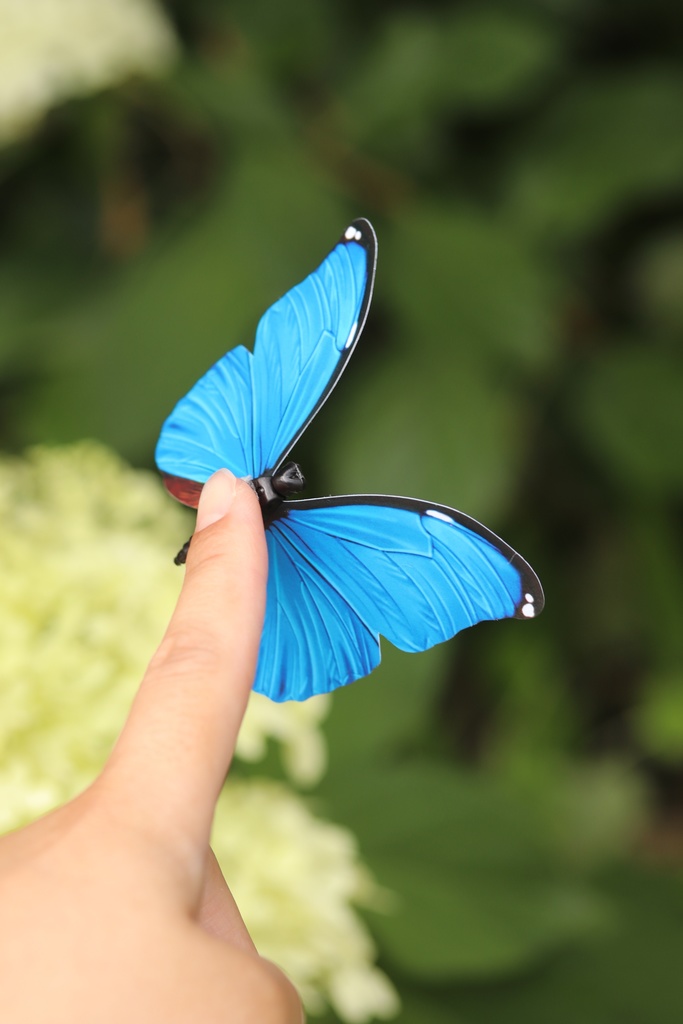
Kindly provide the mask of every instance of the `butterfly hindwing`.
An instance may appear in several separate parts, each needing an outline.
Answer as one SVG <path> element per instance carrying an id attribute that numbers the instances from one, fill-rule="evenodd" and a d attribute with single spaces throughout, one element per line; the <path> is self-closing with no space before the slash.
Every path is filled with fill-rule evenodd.
<path id="1" fill-rule="evenodd" d="M 269 560 L 266 611 L 254 688 L 278 701 L 305 699 L 314 694 L 326 692 L 372 671 L 380 662 L 379 638 L 357 615 L 351 613 L 345 597 L 320 574 L 319 569 L 300 558 L 294 534 L 277 528 L 266 530 Z"/>
<path id="2" fill-rule="evenodd" d="M 318 268 L 269 308 L 259 322 L 253 354 L 241 346 L 227 353 L 181 399 L 163 425 L 156 451 L 156 461 L 172 494 L 195 506 L 200 488 L 188 491 L 181 482 L 189 480 L 202 485 L 215 470 L 226 466 L 237 476 L 255 478 L 279 465 L 332 390 L 354 348 L 365 321 L 373 287 L 376 258 L 376 238 L 368 220 L 355 220 Z"/>
<path id="3" fill-rule="evenodd" d="M 364 495 L 290 502 L 281 506 L 267 527 L 270 566 L 267 608 L 255 688 L 276 700 L 301 699 L 345 684 L 366 674 L 379 663 L 379 634 L 404 651 L 421 651 L 480 621 L 510 617 L 532 617 L 543 609 L 543 593 L 536 575 L 520 556 L 479 523 L 450 508 L 413 499 Z"/>

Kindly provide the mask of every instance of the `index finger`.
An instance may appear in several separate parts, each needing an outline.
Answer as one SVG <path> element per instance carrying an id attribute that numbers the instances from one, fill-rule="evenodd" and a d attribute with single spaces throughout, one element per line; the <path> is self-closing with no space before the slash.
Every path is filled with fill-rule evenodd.
<path id="1" fill-rule="evenodd" d="M 228 768 L 254 678 L 264 614 L 267 573 L 267 554 L 260 506 L 253 489 L 223 469 L 205 483 L 198 509 L 197 526 L 188 554 L 186 574 L 179 600 L 165 635 L 146 672 L 124 728 L 104 773 L 124 800 L 127 814 L 140 814 L 148 824 L 176 835 L 179 829 L 197 843 L 208 842 L 216 800 Z"/>

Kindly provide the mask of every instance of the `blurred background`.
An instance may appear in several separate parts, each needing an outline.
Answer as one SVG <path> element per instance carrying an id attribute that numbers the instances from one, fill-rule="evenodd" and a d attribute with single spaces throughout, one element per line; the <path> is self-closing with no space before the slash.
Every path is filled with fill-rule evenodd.
<path id="1" fill-rule="evenodd" d="M 400 990 L 400 1024 L 679 1024 L 683 1016 L 683 132 L 683 6 L 669 0 L 525 0 L 367 4 L 351 0 L 171 0 L 165 5 L 139 1 L 34 0 L 30 20 L 9 0 L 0 2 L 0 446 L 14 454 L 35 443 L 98 438 L 138 467 L 150 467 L 160 425 L 180 395 L 228 348 L 250 342 L 261 312 L 320 262 L 353 216 L 369 216 L 379 237 L 378 285 L 363 339 L 334 396 L 296 450 L 312 495 L 364 491 L 410 494 L 455 506 L 485 522 L 530 560 L 544 584 L 548 606 L 538 622 L 484 624 L 419 657 L 389 650 L 374 677 L 337 694 L 326 726 L 330 769 L 308 798 L 324 815 L 353 829 L 366 862 L 394 898 L 391 912 L 369 916 L 382 967 Z"/>

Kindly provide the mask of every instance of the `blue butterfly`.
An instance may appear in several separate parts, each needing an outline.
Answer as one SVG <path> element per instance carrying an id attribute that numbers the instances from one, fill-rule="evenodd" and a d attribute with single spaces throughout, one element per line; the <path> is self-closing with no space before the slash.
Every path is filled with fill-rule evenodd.
<path id="1" fill-rule="evenodd" d="M 162 426 L 155 459 L 170 493 L 182 502 L 196 508 L 203 483 L 221 466 L 250 481 L 261 501 L 269 558 L 266 612 L 254 689 L 277 701 L 299 700 L 334 689 L 370 673 L 380 662 L 380 633 L 401 650 L 422 651 L 481 621 L 506 618 L 531 618 L 540 612 L 545 601 L 537 575 L 517 553 L 484 526 L 450 507 L 415 499 L 382 495 L 358 495 L 286 501 L 306 485 L 300 468 L 286 457 L 332 391 L 352 354 L 366 320 L 374 282 L 377 245 L 374 230 L 366 219 L 353 221 L 318 269 L 271 306 L 259 322 L 253 354 L 241 346 L 229 351 L 183 397 Z"/>

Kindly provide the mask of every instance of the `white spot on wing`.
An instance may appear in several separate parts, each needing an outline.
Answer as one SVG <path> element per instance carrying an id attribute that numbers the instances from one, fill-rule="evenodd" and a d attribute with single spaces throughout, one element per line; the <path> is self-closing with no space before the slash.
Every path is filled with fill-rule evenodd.
<path id="1" fill-rule="evenodd" d="M 534 597 L 531 593 L 526 593 L 524 596 L 526 601 L 532 603 L 532 605 L 534 601 Z"/>
<path id="2" fill-rule="evenodd" d="M 521 611 L 522 615 L 526 617 L 530 618 L 535 616 L 535 606 L 531 603 L 527 603 L 522 606 Z"/>
<path id="3" fill-rule="evenodd" d="M 455 521 L 451 517 L 444 513 L 438 510 L 434 509 L 427 509 L 425 514 L 432 517 L 448 523 L 452 525 Z"/>
<path id="4" fill-rule="evenodd" d="M 345 344 L 344 349 L 348 349 L 352 344 L 356 336 L 358 324 L 356 320 L 351 329 L 347 340 Z"/>
<path id="5" fill-rule="evenodd" d="M 360 241 L 362 236 L 360 230 L 356 228 L 351 224 L 345 231 L 344 236 L 347 240 L 351 240 Z"/>

